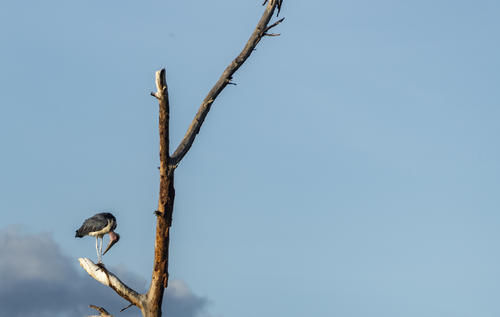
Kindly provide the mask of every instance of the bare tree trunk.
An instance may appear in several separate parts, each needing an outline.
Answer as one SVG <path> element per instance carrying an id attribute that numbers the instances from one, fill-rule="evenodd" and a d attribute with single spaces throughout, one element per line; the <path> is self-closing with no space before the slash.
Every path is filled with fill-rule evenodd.
<path id="1" fill-rule="evenodd" d="M 154 264 L 151 283 L 149 289 L 146 294 L 139 294 L 127 286 L 102 265 L 97 266 L 88 259 L 80 259 L 80 264 L 90 275 L 103 284 L 109 286 L 114 289 L 116 293 L 140 309 L 144 317 L 161 317 L 164 292 L 168 285 L 169 274 L 168 273 L 170 230 L 172 222 L 173 207 L 175 194 L 174 183 L 174 173 L 176 168 L 191 147 L 212 105 L 219 94 L 231 81 L 233 75 L 252 53 L 257 45 L 264 36 L 278 36 L 268 32 L 283 21 L 283 18 L 270 25 L 268 25 L 276 9 L 279 11 L 283 0 L 265 0 L 263 4 L 266 8 L 255 29 L 240 54 L 229 64 L 213 87 L 206 96 L 180 144 L 170 157 L 169 144 L 169 103 L 165 69 L 160 70 L 156 72 L 156 93 L 151 93 L 159 102 L 160 163 L 160 184 L 158 208 L 156 212 L 157 219 L 155 243 Z M 99 308 L 101 312 L 105 312 L 104 308 Z"/>
<path id="2" fill-rule="evenodd" d="M 174 166 L 169 164 L 170 159 L 169 154 L 169 108 L 168 93 L 166 81 L 165 70 L 163 69 L 156 73 L 156 79 L 157 91 L 154 96 L 159 100 L 159 120 L 160 142 L 160 187 L 158 209 L 156 213 L 157 220 L 155 246 L 154 265 L 151 284 L 147 296 L 147 306 L 143 311 L 144 316 L 151 317 L 160 317 L 162 313 L 161 309 L 162 305 L 164 290 L 168 285 L 168 270 L 170 230 L 172 220 L 173 206 L 175 194 L 174 183 Z"/>

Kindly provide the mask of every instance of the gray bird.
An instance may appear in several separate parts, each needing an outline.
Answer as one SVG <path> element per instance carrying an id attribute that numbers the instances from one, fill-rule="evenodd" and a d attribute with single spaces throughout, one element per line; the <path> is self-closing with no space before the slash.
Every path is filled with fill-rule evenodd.
<path id="1" fill-rule="evenodd" d="M 117 242 L 118 242 L 120 238 L 119 234 L 114 232 L 117 225 L 116 218 L 110 213 L 98 213 L 92 217 L 85 220 L 81 227 L 76 231 L 75 237 L 81 238 L 87 235 L 96 237 L 96 250 L 98 258 L 98 263 L 102 263 L 101 257 Z M 104 234 L 109 234 L 110 240 L 106 250 L 102 254 L 103 238 Z M 99 237 L 101 239 L 100 248 L 98 245 Z"/>

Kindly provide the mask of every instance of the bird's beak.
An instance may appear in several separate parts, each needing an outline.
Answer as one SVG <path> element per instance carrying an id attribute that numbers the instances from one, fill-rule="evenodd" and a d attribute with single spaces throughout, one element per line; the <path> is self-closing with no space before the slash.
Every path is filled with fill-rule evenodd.
<path id="1" fill-rule="evenodd" d="M 107 247 L 103 253 L 103 255 L 106 254 L 106 253 L 113 245 L 119 241 L 120 237 L 120 235 L 116 233 L 111 231 L 109 234 L 110 238 L 110 239 L 109 243 Z"/>

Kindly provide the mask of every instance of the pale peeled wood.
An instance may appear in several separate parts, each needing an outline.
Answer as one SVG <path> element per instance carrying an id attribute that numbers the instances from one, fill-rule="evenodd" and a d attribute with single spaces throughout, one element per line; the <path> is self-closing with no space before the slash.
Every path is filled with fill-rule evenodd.
<path id="1" fill-rule="evenodd" d="M 110 287 L 119 295 L 131 303 L 140 308 L 143 308 L 145 300 L 144 295 L 140 294 L 134 290 L 129 287 L 118 278 L 111 272 L 104 268 L 93 263 L 90 259 L 86 258 L 78 258 L 79 262 L 81 266 L 89 275 L 102 284 Z"/>

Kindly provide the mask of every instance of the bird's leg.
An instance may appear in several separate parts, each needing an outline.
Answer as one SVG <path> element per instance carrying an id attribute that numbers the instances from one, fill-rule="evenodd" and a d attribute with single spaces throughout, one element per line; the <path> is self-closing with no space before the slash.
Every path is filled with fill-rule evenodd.
<path id="1" fill-rule="evenodd" d="M 98 246 L 98 239 L 99 239 L 97 235 L 96 237 L 96 251 L 98 259 L 98 262 L 100 262 L 100 258 Z"/>
<path id="2" fill-rule="evenodd" d="M 99 251 L 100 256 L 99 261 L 100 264 L 102 261 L 102 254 L 103 240 L 103 236 L 101 236 L 101 241 Z"/>

